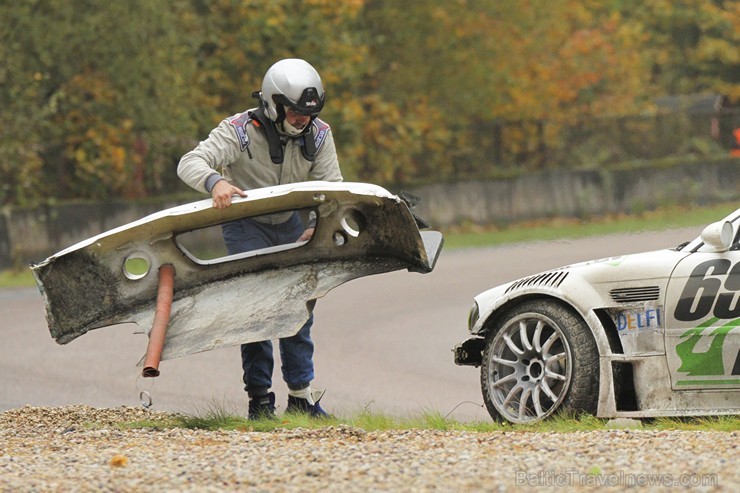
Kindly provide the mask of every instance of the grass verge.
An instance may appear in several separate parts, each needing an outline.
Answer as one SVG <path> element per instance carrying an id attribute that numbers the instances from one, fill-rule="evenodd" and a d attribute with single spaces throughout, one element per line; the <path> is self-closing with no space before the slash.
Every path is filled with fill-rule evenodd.
<path id="1" fill-rule="evenodd" d="M 31 287 L 36 285 L 33 275 L 30 269 L 20 270 L 22 271 L 10 270 L 0 271 L 0 289 L 5 288 L 10 288 Z"/>
<path id="2" fill-rule="evenodd" d="M 545 433 L 552 432 L 563 433 L 604 430 L 612 429 L 608 419 L 602 419 L 589 415 L 576 416 L 564 414 L 530 425 L 515 425 L 490 421 L 461 422 L 447 417 L 438 412 L 428 411 L 412 417 L 403 419 L 379 413 L 362 413 L 352 417 L 335 417 L 328 419 L 315 419 L 305 415 L 284 415 L 275 420 L 250 421 L 243 417 L 230 415 L 224 412 L 216 411 L 209 415 L 198 416 L 186 415 L 175 415 L 170 420 L 151 422 L 139 422 L 125 423 L 124 428 L 178 428 L 208 430 L 230 430 L 256 432 L 267 432 L 298 429 L 318 429 L 328 427 L 346 426 L 361 429 L 368 432 L 417 429 L 421 430 L 483 432 L 530 432 Z M 641 420 L 639 430 L 672 430 L 734 432 L 740 430 L 740 416 L 717 416 L 715 417 L 665 418 Z"/>

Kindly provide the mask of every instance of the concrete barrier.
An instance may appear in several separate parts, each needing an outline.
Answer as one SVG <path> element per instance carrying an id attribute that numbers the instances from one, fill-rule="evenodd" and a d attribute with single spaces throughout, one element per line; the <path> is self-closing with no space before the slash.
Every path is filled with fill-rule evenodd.
<path id="1" fill-rule="evenodd" d="M 422 199 L 416 210 L 438 228 L 445 228 L 463 223 L 490 224 L 553 217 L 585 217 L 610 213 L 633 213 L 673 204 L 703 204 L 740 199 L 740 160 L 729 160 L 707 164 L 695 163 L 676 165 L 669 167 L 614 170 L 563 170 L 534 173 L 497 181 L 470 181 L 422 186 L 409 191 Z"/>

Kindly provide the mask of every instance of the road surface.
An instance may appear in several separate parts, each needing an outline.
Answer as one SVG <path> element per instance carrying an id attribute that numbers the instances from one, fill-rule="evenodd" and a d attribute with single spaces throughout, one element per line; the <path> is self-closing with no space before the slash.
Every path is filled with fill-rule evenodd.
<path id="1" fill-rule="evenodd" d="M 528 243 L 498 247 L 443 251 L 434 272 L 427 274 L 396 272 L 353 280 L 332 290 L 317 303 L 314 329 L 316 377 L 313 387 L 327 389 L 322 405 L 327 410 L 343 417 L 367 410 L 403 418 L 433 411 L 462 421 L 489 419 L 481 397 L 478 368 L 454 366 L 451 349 L 467 337 L 467 316 L 474 295 L 490 287 L 540 271 L 580 261 L 673 246 L 699 235 L 701 227 L 649 233 L 625 234 L 577 240 Z M 161 362 L 159 378 L 141 378 L 137 363 L 146 351 L 147 339 L 132 323 L 94 330 L 66 345 L 58 345 L 49 335 L 41 296 L 36 288 L 0 290 L 0 412 L 25 405 L 46 406 L 85 404 L 97 407 L 140 406 L 140 391 L 149 391 L 155 409 L 203 415 L 213 410 L 246 415 L 247 398 L 243 388 L 238 347 L 232 347 Z M 281 379 L 278 356 L 274 379 L 279 413 L 285 408 L 288 392 Z"/>

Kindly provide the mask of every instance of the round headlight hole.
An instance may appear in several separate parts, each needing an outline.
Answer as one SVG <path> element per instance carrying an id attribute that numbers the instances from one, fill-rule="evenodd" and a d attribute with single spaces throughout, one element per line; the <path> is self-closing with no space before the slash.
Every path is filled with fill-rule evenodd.
<path id="1" fill-rule="evenodd" d="M 151 268 L 151 262 L 147 255 L 140 253 L 135 253 L 126 257 L 124 261 L 123 268 L 124 275 L 131 280 L 138 280 L 144 278 L 149 272 Z"/>

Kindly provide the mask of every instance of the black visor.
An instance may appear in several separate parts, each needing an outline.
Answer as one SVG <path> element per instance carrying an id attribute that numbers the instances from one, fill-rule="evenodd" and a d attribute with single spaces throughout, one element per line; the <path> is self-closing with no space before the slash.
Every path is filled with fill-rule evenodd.
<path id="1" fill-rule="evenodd" d="M 279 94 L 273 95 L 273 101 L 277 104 L 282 105 L 290 109 L 299 114 L 314 117 L 318 115 L 322 109 L 324 104 L 324 97 L 319 95 L 317 90 L 313 87 L 308 87 L 302 92 L 301 97 L 297 102 L 293 101 L 283 94 Z"/>

